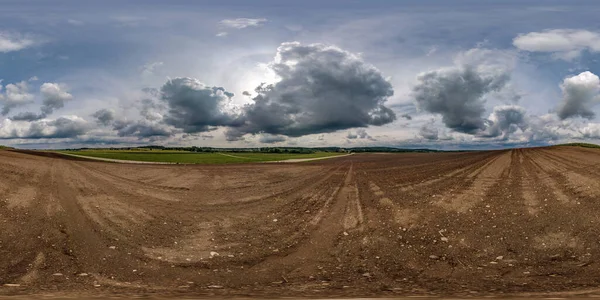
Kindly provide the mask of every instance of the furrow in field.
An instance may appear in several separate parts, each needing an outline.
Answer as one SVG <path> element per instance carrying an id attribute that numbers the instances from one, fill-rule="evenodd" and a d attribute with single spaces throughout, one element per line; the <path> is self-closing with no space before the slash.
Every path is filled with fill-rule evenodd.
<path id="1" fill-rule="evenodd" d="M 549 168 L 550 164 L 539 164 L 534 155 L 533 157 L 530 151 L 524 151 L 523 155 L 525 158 L 524 166 L 528 174 L 527 178 L 531 178 L 529 184 L 530 188 L 538 190 L 540 193 L 542 188 L 547 189 L 546 192 L 552 196 L 561 203 L 566 204 L 573 204 L 574 202 L 565 194 L 564 189 L 558 181 L 550 174 L 556 170 Z"/>
<path id="2" fill-rule="evenodd" d="M 548 172 L 552 173 L 554 178 L 561 178 L 569 189 L 575 191 L 576 193 L 586 197 L 595 197 L 600 196 L 600 183 L 597 179 L 598 176 L 590 177 L 590 174 L 584 171 L 573 170 L 570 165 L 553 155 L 544 152 L 540 152 L 534 159 L 538 165 L 544 168 Z"/>
<path id="3" fill-rule="evenodd" d="M 502 176 L 506 176 L 511 162 L 511 152 L 505 152 L 495 159 L 489 164 L 475 171 L 467 176 L 474 179 L 473 183 L 468 189 L 453 197 L 447 197 L 440 200 L 435 200 L 435 204 L 447 210 L 464 213 L 483 200 L 488 189 L 494 185 Z"/>
<path id="4" fill-rule="evenodd" d="M 469 165 L 464 167 L 451 171 L 447 173 L 443 172 L 440 172 L 439 177 L 431 179 L 427 179 L 415 184 L 416 183 L 404 183 L 393 186 L 403 192 L 409 192 L 415 190 L 420 190 L 423 188 L 440 182 L 446 180 L 463 175 L 467 172 L 473 170 L 473 165 Z M 466 177 L 473 178 L 479 172 L 484 169 L 487 165 L 492 163 L 496 158 L 493 158 L 488 161 L 484 165 L 472 172 Z"/>
<path id="5" fill-rule="evenodd" d="M 560 162 L 565 166 L 569 168 L 570 171 L 587 174 L 592 174 L 600 177 L 600 162 L 596 159 L 590 159 L 589 154 L 580 152 L 576 147 L 575 149 L 558 149 L 558 151 L 554 151 L 540 150 L 543 154 L 551 158 Z M 565 151 L 570 150 L 572 151 Z"/>

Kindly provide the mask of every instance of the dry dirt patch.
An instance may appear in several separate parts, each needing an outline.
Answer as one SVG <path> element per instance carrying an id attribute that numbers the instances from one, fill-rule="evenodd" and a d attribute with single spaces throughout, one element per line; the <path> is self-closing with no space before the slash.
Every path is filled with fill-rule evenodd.
<path id="1" fill-rule="evenodd" d="M 216 166 L 128 165 L 63 159 L 0 151 L 0 168 L 5 175 L 0 187 L 5 194 L 0 204 L 0 258 L 0 294 L 46 294 L 53 290 L 63 295 L 106 294 L 196 296 L 399 296 L 422 295 L 482 296 L 489 295 L 551 295 L 591 293 L 600 286 L 599 204 L 600 174 L 600 152 L 575 148 L 525 149 L 492 152 L 376 155 L 360 154 L 301 164 L 259 164 Z"/>

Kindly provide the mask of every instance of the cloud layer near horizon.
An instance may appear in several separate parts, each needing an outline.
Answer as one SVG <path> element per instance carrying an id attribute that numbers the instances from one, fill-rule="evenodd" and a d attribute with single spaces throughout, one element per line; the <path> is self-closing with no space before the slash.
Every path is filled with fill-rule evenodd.
<path id="1" fill-rule="evenodd" d="M 370 126 L 381 126 L 397 121 L 396 113 L 384 104 L 394 93 L 391 83 L 375 67 L 364 62 L 359 56 L 336 47 L 322 44 L 303 45 L 297 42 L 280 44 L 273 61 L 265 65 L 275 76 L 276 82 L 259 84 L 252 93 L 243 92 L 253 100 L 245 105 L 236 104 L 231 100 L 236 96 L 223 87 L 209 86 L 194 78 L 184 77 L 169 79 L 159 88 L 145 88 L 136 106 L 137 116 L 127 117 L 110 108 L 99 109 L 90 115 L 94 123 L 78 117 L 47 118 L 56 110 L 61 109 L 74 98 L 63 83 L 47 83 L 41 84 L 38 97 L 30 92 L 30 82 L 24 81 L 6 85 L 4 93 L 0 95 L 5 115 L 15 108 L 31 104 L 36 97 L 42 99 L 39 113 L 24 111 L 15 114 L 2 124 L 2 139 L 76 138 L 94 130 L 96 126 L 112 130 L 117 137 L 131 137 L 155 141 L 183 134 L 196 136 L 223 128 L 228 141 L 243 140 L 247 135 L 258 136 L 258 142 L 266 144 L 281 143 L 292 137 L 335 132 L 355 128 L 359 129 L 346 135 L 347 140 L 377 140 L 363 129 Z M 485 117 L 487 101 L 504 93 L 513 92 L 510 83 L 515 58 L 514 53 L 474 47 L 455 56 L 454 65 L 417 74 L 411 93 L 416 107 L 424 112 L 439 116 L 447 131 L 438 128 L 434 119 L 421 125 L 417 135 L 428 141 L 446 141 L 461 138 L 452 132 L 483 140 L 511 140 L 511 136 L 528 141 L 554 140 L 566 136 L 557 129 L 570 127 L 559 122 L 579 117 L 586 119 L 594 118 L 593 106 L 599 102 L 600 78 L 589 71 L 565 78 L 560 87 L 564 96 L 555 110 L 556 114 L 543 117 L 528 115 L 526 109 L 516 104 L 494 106 L 489 116 Z M 578 131 L 580 135 L 587 137 L 597 136 L 596 124 L 590 124 Z M 413 122 L 411 115 L 403 114 L 404 121 Z"/>

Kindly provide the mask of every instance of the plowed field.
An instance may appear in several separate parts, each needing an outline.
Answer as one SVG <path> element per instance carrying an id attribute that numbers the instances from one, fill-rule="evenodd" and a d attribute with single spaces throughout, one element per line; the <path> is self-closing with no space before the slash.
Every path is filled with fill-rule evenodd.
<path id="1" fill-rule="evenodd" d="M 574 295 L 600 292 L 600 150 L 572 147 L 557 147 L 483 152 L 453 153 L 361 154 L 297 164 L 285 163 L 229 165 L 169 165 L 123 164 L 84 160 L 43 153 L 0 151 L 0 295 L 22 294 L 69 295 L 154 294 L 158 295 L 361 296 L 426 295 Z"/>

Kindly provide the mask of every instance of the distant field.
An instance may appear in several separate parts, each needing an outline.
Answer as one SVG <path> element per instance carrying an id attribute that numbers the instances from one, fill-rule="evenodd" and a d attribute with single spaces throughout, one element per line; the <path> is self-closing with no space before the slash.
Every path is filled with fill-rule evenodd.
<path id="1" fill-rule="evenodd" d="M 340 153 L 324 152 L 320 152 L 308 154 L 265 153 L 207 153 L 179 151 L 150 151 L 108 150 L 83 150 L 79 151 L 55 151 L 59 153 L 68 154 L 99 158 L 151 162 L 160 162 L 190 164 L 216 164 L 239 163 L 277 161 L 291 159 L 302 159 L 327 157 L 340 155 Z"/>
<path id="2" fill-rule="evenodd" d="M 600 148 L 600 145 L 588 143 L 569 143 L 565 144 L 561 144 L 557 146 L 575 146 L 589 148 Z"/>

